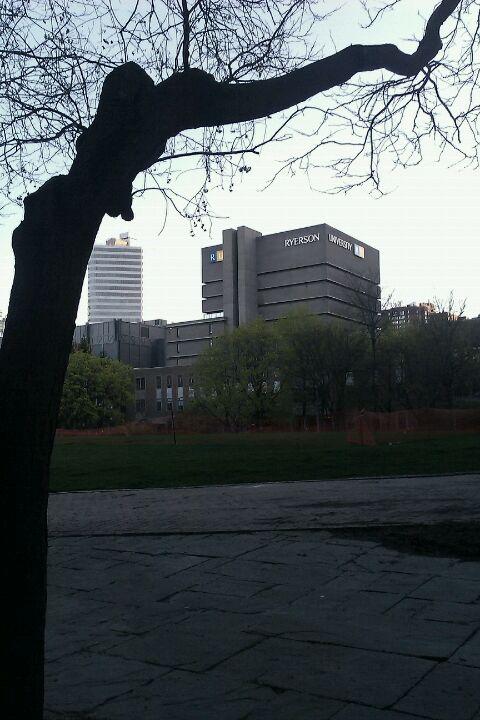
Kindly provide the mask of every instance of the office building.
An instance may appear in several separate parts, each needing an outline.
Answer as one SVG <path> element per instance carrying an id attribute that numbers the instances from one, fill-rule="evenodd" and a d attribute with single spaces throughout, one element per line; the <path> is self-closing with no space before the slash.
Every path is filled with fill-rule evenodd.
<path id="1" fill-rule="evenodd" d="M 88 323 L 95 323 L 107 321 L 113 319 L 119 319 L 131 322 L 138 322 L 142 320 L 142 281 L 143 277 L 142 248 L 131 245 L 128 233 L 121 233 L 119 238 L 111 238 L 107 240 L 105 245 L 95 245 L 88 264 Z"/>
<path id="2" fill-rule="evenodd" d="M 222 314 L 228 327 L 235 327 L 249 322 L 259 316 L 268 321 L 277 320 L 298 307 L 328 319 L 340 319 L 355 323 L 362 322 L 358 299 L 359 293 L 378 300 L 380 276 L 378 251 L 346 234 L 325 224 L 265 235 L 246 227 L 223 231 L 223 244 L 202 249 L 203 312 L 213 317 Z"/>
<path id="3" fill-rule="evenodd" d="M 380 293 L 379 253 L 376 249 L 326 224 L 295 230 L 266 235 L 246 227 L 224 230 L 222 243 L 202 249 L 202 319 L 168 324 L 166 330 L 164 367 L 148 368 L 135 368 L 137 417 L 153 417 L 169 412 L 170 408 L 181 411 L 194 395 L 194 363 L 199 354 L 225 332 L 260 317 L 273 322 L 299 308 L 324 318 L 326 322 L 334 320 L 346 322 L 353 326 L 365 323 L 365 306 L 378 308 Z"/>
<path id="4" fill-rule="evenodd" d="M 200 353 L 227 329 L 234 328 L 260 317 L 272 322 L 299 308 L 322 317 L 327 321 L 338 320 L 353 324 L 365 324 L 365 308 L 379 308 L 380 286 L 379 251 L 326 224 L 315 226 L 263 236 L 257 231 L 244 227 L 223 231 L 223 243 L 202 249 L 202 300 L 203 319 L 171 324 L 167 328 L 166 366 L 191 365 Z"/>
<path id="5" fill-rule="evenodd" d="M 84 324 L 76 327 L 74 332 L 73 343 L 78 345 L 83 341 L 87 342 L 93 354 L 99 356 L 104 356 L 121 361 L 134 367 L 151 368 L 165 365 L 166 327 L 166 320 L 155 320 L 144 322 L 130 322 L 116 319 L 102 322 Z"/>

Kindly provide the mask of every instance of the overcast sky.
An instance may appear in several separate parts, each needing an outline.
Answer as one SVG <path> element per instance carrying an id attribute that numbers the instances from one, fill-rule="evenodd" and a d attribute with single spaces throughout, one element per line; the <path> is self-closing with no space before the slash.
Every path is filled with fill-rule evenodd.
<path id="1" fill-rule="evenodd" d="M 386 293 L 393 291 L 397 301 L 408 302 L 445 299 L 452 290 L 459 300 L 467 300 L 466 314 L 471 317 L 480 314 L 480 285 L 477 272 L 480 264 L 478 199 L 480 195 L 479 172 L 449 168 L 447 159 L 438 163 L 429 158 L 420 166 L 406 170 L 398 169 L 388 179 L 389 194 L 378 199 L 372 197 L 366 188 L 359 188 L 345 195 L 328 195 L 311 190 L 307 178 L 300 173 L 293 178 L 280 178 L 267 190 L 260 190 L 275 167 L 275 157 L 272 151 L 253 163 L 253 169 L 233 191 L 215 191 L 209 195 L 214 211 L 224 217 L 212 220 L 212 228 L 206 233 L 199 231 L 192 236 L 187 222 L 170 211 L 164 231 L 159 235 L 163 220 L 164 205 L 161 196 L 152 193 L 134 203 L 135 220 L 130 223 L 106 218 L 96 240 L 102 244 L 107 237 L 128 231 L 144 249 L 144 319 L 161 317 L 171 321 L 187 320 L 201 317 L 201 287 L 200 248 L 220 241 L 222 228 L 246 225 L 266 234 L 318 224 L 325 222 L 379 249 L 381 265 L 381 283 Z M 0 220 L 0 311 L 6 312 L 13 274 L 13 255 L 10 248 L 12 230 L 21 218 L 21 212 L 13 212 Z M 350 41 L 388 41 L 404 37 L 413 15 L 398 14 L 394 21 L 377 28 L 373 37 L 357 31 Z M 344 45 L 350 31 L 341 15 L 332 21 L 337 43 Z M 319 171 L 315 178 L 316 185 L 326 188 L 330 185 L 327 171 Z M 78 322 L 86 321 L 86 295 L 84 291 L 79 309 Z"/>

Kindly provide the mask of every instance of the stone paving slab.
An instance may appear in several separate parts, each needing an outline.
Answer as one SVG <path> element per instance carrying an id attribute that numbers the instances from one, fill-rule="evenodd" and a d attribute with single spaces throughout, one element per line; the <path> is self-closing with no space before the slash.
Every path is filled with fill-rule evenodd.
<path id="1" fill-rule="evenodd" d="M 222 666 L 222 671 L 243 678 L 248 682 L 256 681 L 265 685 L 309 693 L 337 700 L 361 703 L 381 708 L 390 706 L 421 680 L 434 666 L 433 661 L 387 653 L 369 651 L 333 644 L 318 644 L 305 641 L 300 642 L 276 638 L 270 638 L 225 661 Z"/>
<path id="2" fill-rule="evenodd" d="M 462 667 L 449 663 L 438 666 L 403 698 L 394 707 L 402 712 L 409 712 L 436 720 L 449 720 L 453 717 L 457 720 L 470 720 L 475 712 L 479 710 L 480 700 L 480 669 L 476 668 Z"/>
<path id="3" fill-rule="evenodd" d="M 406 555 L 384 548 L 376 542 L 336 538 L 328 532 L 267 530 L 262 532 L 163 536 L 127 535 L 50 537 L 49 607 L 47 631 L 46 720 L 132 720 L 414 720 L 480 720 L 480 602 L 477 591 L 480 580 L 480 563 Z"/>
<path id="4" fill-rule="evenodd" d="M 439 519 L 460 520 L 480 520 L 480 474 L 446 476 L 379 478 L 281 483 L 251 484 L 225 486 L 70 493 L 52 494 L 49 505 L 49 524 L 51 534 L 81 535 L 172 532 L 176 533 L 248 530 L 264 530 L 296 528 L 323 528 L 328 526 L 435 522 Z"/>
<path id="5" fill-rule="evenodd" d="M 349 705 L 334 716 L 335 720 L 418 720 L 418 715 L 413 715 L 391 711 L 379 710 L 374 708 L 362 707 L 358 705 Z"/>
<path id="6" fill-rule="evenodd" d="M 480 632 L 476 631 L 459 649 L 453 656 L 452 660 L 457 663 L 466 665 L 473 667 L 480 668 Z"/>

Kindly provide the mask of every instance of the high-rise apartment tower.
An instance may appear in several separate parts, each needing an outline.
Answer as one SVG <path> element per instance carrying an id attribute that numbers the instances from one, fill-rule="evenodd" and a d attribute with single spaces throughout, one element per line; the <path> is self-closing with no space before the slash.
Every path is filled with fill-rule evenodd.
<path id="1" fill-rule="evenodd" d="M 102 322 L 113 319 L 120 319 L 133 322 L 142 321 L 142 287 L 143 271 L 142 248 L 131 246 L 128 233 L 121 233 L 119 238 L 111 238 L 107 240 L 105 245 L 95 245 L 92 252 L 88 266 L 88 323 Z"/>

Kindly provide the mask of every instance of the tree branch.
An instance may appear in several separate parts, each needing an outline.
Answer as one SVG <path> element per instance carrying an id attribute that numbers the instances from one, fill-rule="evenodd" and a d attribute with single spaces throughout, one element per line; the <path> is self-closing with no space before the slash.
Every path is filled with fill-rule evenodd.
<path id="1" fill-rule="evenodd" d="M 77 155 L 69 174 L 72 179 L 76 176 L 89 181 L 105 199 L 105 211 L 112 216 L 121 215 L 126 221 L 134 218 L 131 207 L 132 183 L 138 173 L 151 167 L 164 152 L 166 141 L 184 130 L 256 120 L 296 105 L 319 93 L 341 85 L 360 72 L 384 69 L 401 76 L 414 76 L 431 61 L 442 47 L 440 27 L 460 4 L 462 0 L 442 0 L 428 20 L 424 36 L 411 56 L 390 44 L 367 46 L 353 45 L 337 53 L 279 77 L 237 84 L 216 81 L 213 76 L 199 69 L 187 68 L 155 86 L 148 74 L 134 62 L 128 62 L 112 71 L 105 81 L 95 120 L 77 140 Z M 102 167 L 102 178 L 98 177 L 98 166 Z"/>
<path id="2" fill-rule="evenodd" d="M 442 48 L 440 30 L 443 24 L 461 4 L 461 0 L 442 0 L 428 20 L 423 37 L 412 54 L 405 53 L 393 44 L 371 45 L 353 45 L 327 57 L 279 77 L 236 84 L 218 82 L 210 75 L 202 71 L 191 69 L 186 72 L 173 75 L 156 87 L 160 102 L 174 100 L 177 108 L 176 119 L 178 130 L 228 124 L 255 120 L 275 113 L 302 102 L 317 94 L 342 85 L 358 73 L 384 69 L 398 76 L 413 77 L 424 68 Z"/>

